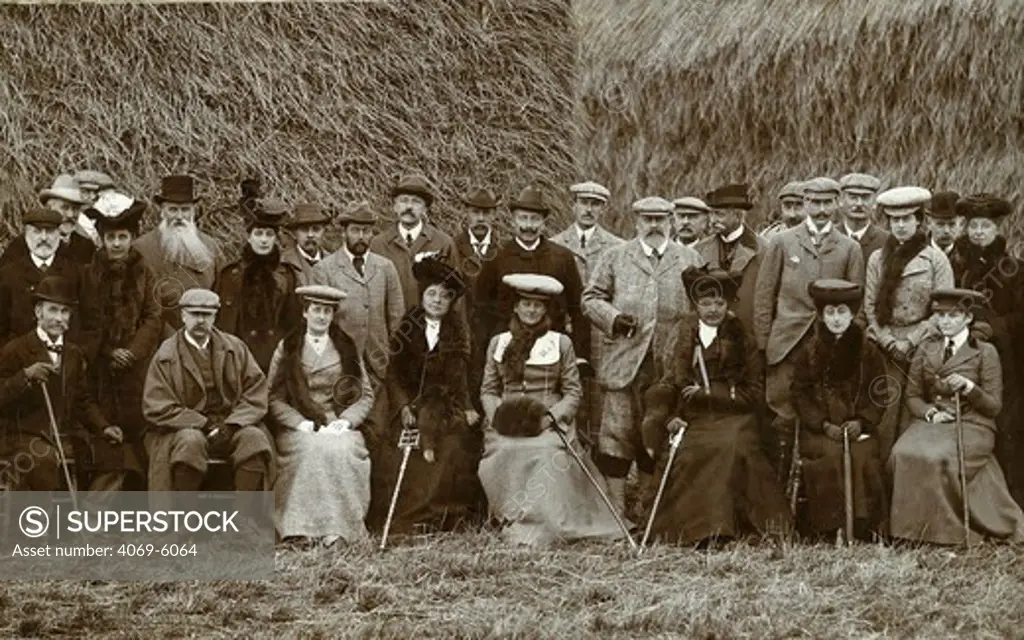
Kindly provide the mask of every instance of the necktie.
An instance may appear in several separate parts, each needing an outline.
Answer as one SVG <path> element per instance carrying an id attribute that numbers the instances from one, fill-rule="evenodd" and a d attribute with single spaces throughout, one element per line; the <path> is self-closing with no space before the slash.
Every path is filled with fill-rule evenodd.
<path id="1" fill-rule="evenodd" d="M 405 243 L 407 247 L 411 247 L 411 245 L 413 241 L 412 235 L 412 233 L 405 234 Z"/>
<path id="2" fill-rule="evenodd" d="M 40 272 L 45 274 L 48 270 L 49 266 L 49 264 L 44 262 L 39 266 L 39 270 Z"/>
<path id="3" fill-rule="evenodd" d="M 585 249 L 586 247 L 586 241 L 587 237 L 586 234 L 581 234 L 580 237 L 580 245 L 581 249 Z"/>
<path id="4" fill-rule="evenodd" d="M 654 266 L 658 266 L 660 264 L 661 254 L 656 250 L 652 250 L 651 257 L 652 263 Z"/>
<path id="5" fill-rule="evenodd" d="M 947 339 L 944 351 L 944 355 L 943 360 L 945 362 L 949 361 L 953 355 L 953 342 L 951 339 Z"/>
<path id="6" fill-rule="evenodd" d="M 353 258 L 353 265 L 359 274 L 360 276 L 364 276 L 364 268 L 365 258 L 362 256 L 357 256 Z"/>
<path id="7" fill-rule="evenodd" d="M 62 345 L 48 344 L 46 347 L 48 351 L 57 354 L 61 354 L 63 350 Z"/>

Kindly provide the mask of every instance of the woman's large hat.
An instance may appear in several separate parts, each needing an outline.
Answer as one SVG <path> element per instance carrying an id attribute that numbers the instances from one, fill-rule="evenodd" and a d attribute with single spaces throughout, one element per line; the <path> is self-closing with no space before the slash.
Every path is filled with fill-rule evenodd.
<path id="1" fill-rule="evenodd" d="M 564 289 L 562 283 L 550 276 L 528 273 L 517 273 L 503 276 L 502 282 L 516 291 L 519 296 L 529 298 L 547 300 L 562 293 Z"/>
<path id="2" fill-rule="evenodd" d="M 689 299 L 695 303 L 700 299 L 710 297 L 721 298 L 729 302 L 735 302 L 739 286 L 735 279 L 727 272 L 719 268 L 711 268 L 708 264 L 701 267 L 689 267 L 682 272 L 681 276 Z"/>
<path id="3" fill-rule="evenodd" d="M 419 284 L 421 291 L 433 285 L 439 284 L 453 292 L 456 298 L 462 295 L 466 288 L 466 282 L 456 269 L 433 257 L 426 257 L 413 263 L 412 268 L 413 274 Z"/>
<path id="4" fill-rule="evenodd" d="M 1009 201 L 987 193 L 976 193 L 958 201 L 955 206 L 956 214 L 968 218 L 984 218 L 995 220 L 1002 218 L 1012 213 L 1012 207 Z"/>
<path id="5" fill-rule="evenodd" d="M 855 313 L 859 310 L 863 297 L 863 289 L 861 285 L 853 282 L 841 279 L 819 279 L 808 283 L 807 291 L 817 308 L 821 309 L 829 305 L 845 304 Z"/>
<path id="6" fill-rule="evenodd" d="M 145 202 L 117 192 L 109 191 L 104 193 L 83 213 L 95 222 L 97 232 L 102 234 L 108 231 L 121 230 L 126 230 L 138 236 L 141 218 L 148 207 Z"/>

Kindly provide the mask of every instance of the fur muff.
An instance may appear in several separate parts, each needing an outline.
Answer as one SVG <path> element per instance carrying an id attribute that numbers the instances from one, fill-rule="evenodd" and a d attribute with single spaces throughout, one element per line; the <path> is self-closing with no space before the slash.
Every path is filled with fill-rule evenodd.
<path id="1" fill-rule="evenodd" d="M 816 332 L 810 351 L 810 364 L 813 371 L 820 374 L 826 383 L 833 384 L 850 381 L 861 374 L 862 356 L 866 337 L 864 331 L 853 322 L 842 335 L 837 339 L 820 319 L 816 324 Z"/>
<path id="2" fill-rule="evenodd" d="M 665 426 L 673 416 L 679 400 L 679 390 L 668 384 L 659 383 L 651 386 L 644 394 L 644 406 L 646 410 L 641 426 L 641 435 L 644 448 L 660 453 L 667 437 Z"/>
<path id="3" fill-rule="evenodd" d="M 541 423 L 548 410 L 544 404 L 534 398 L 526 396 L 521 396 L 505 400 L 497 409 L 494 416 L 492 426 L 497 433 L 509 437 L 534 437 L 540 435 L 543 431 Z"/>
<path id="4" fill-rule="evenodd" d="M 454 398 L 449 397 L 446 389 L 434 386 L 427 389 L 437 391 L 432 393 L 425 393 L 416 404 L 416 416 L 420 434 L 420 447 L 423 451 L 436 449 L 440 441 L 447 435 L 466 432 L 468 428 L 464 413 Z"/>

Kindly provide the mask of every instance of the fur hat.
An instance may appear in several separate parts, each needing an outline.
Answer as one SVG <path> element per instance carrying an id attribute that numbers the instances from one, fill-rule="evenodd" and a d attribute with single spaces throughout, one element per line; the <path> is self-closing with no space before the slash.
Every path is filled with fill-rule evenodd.
<path id="1" fill-rule="evenodd" d="M 437 283 L 454 292 L 456 299 L 463 294 L 466 288 L 466 283 L 457 270 L 434 257 L 426 257 L 421 260 L 415 261 L 412 266 L 413 274 L 419 285 L 421 294 L 429 287 Z"/>
<path id="2" fill-rule="evenodd" d="M 537 399 L 527 396 L 517 396 L 506 400 L 497 408 L 493 420 L 492 426 L 497 433 L 509 437 L 533 437 L 542 434 L 541 421 L 548 412 L 548 408 Z"/>

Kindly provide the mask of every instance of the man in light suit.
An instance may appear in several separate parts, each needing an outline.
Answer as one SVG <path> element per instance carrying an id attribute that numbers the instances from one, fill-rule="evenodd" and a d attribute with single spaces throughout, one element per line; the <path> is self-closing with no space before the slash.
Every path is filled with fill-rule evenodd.
<path id="1" fill-rule="evenodd" d="M 804 197 L 807 216 L 803 224 L 774 235 L 769 242 L 758 272 L 754 302 L 754 336 L 758 350 L 763 353 L 767 367 L 766 398 L 768 406 L 775 414 L 773 425 L 776 437 L 770 440 L 771 445 L 780 447 L 782 451 L 773 451 L 773 460 L 779 460 L 780 469 L 785 468 L 784 454 L 795 417 L 790 398 L 790 388 L 793 375 L 793 355 L 799 345 L 809 339 L 816 315 L 816 308 L 808 291 L 808 284 L 819 279 L 841 279 L 864 285 L 865 264 L 859 244 L 836 229 L 831 220 L 840 192 L 839 184 L 831 178 L 814 178 L 806 183 Z"/>
<path id="2" fill-rule="evenodd" d="M 563 245 L 573 252 L 584 285 L 589 281 L 589 274 L 607 249 L 621 244 L 625 241 L 601 226 L 600 219 L 610 197 L 610 191 L 602 185 L 595 182 L 584 182 L 570 186 L 570 191 L 573 195 L 573 212 L 576 223 L 551 238 L 553 242 Z M 587 395 L 582 408 L 586 413 L 577 420 L 577 428 L 586 432 L 586 437 L 592 442 L 599 432 L 602 400 L 599 386 L 591 376 L 584 384 Z M 602 336 L 598 329 L 590 328 L 590 364 L 593 369 L 598 366 Z"/>
<path id="3" fill-rule="evenodd" d="M 872 222 L 876 211 L 875 200 L 881 185 L 880 179 L 868 174 L 854 173 L 843 176 L 840 180 L 842 217 L 844 222 L 840 225 L 840 231 L 860 244 L 865 264 L 874 251 L 883 247 L 889 236 L 888 232 Z"/>
<path id="4" fill-rule="evenodd" d="M 711 209 L 709 221 L 714 234 L 698 241 L 694 248 L 709 267 L 721 269 L 729 274 L 739 285 L 736 302 L 733 306 L 733 311 L 746 331 L 752 335 L 754 310 L 753 300 L 759 266 L 766 242 L 744 223 L 745 212 L 753 207 L 748 194 L 748 186 L 744 184 L 724 186 L 708 194 L 705 199 Z"/>
<path id="5" fill-rule="evenodd" d="M 625 511 L 625 481 L 632 462 L 636 459 L 644 484 L 650 484 L 655 464 L 643 448 L 639 429 L 643 414 L 642 398 L 648 387 L 660 379 L 664 370 L 663 359 L 671 350 L 670 343 L 677 323 L 691 307 L 680 275 L 686 267 L 699 266 L 701 259 L 695 251 L 671 240 L 672 203 L 662 198 L 648 197 L 635 202 L 632 208 L 636 215 L 637 237 L 607 250 L 597 265 L 583 294 L 584 313 L 603 334 L 602 356 L 596 374 L 604 393 L 603 415 L 598 447 L 597 465 L 607 479 L 612 501 L 620 511 Z"/>
<path id="6" fill-rule="evenodd" d="M 451 264 L 455 249 L 454 242 L 449 235 L 432 224 L 427 219 L 429 208 L 434 200 L 434 195 L 423 176 L 412 175 L 404 177 L 391 191 L 393 214 L 397 217 L 398 223 L 384 230 L 370 241 L 369 250 L 390 260 L 395 266 L 399 275 L 406 311 L 420 303 L 419 286 L 412 272 L 412 265 L 417 256 L 432 255 L 446 264 Z"/>

